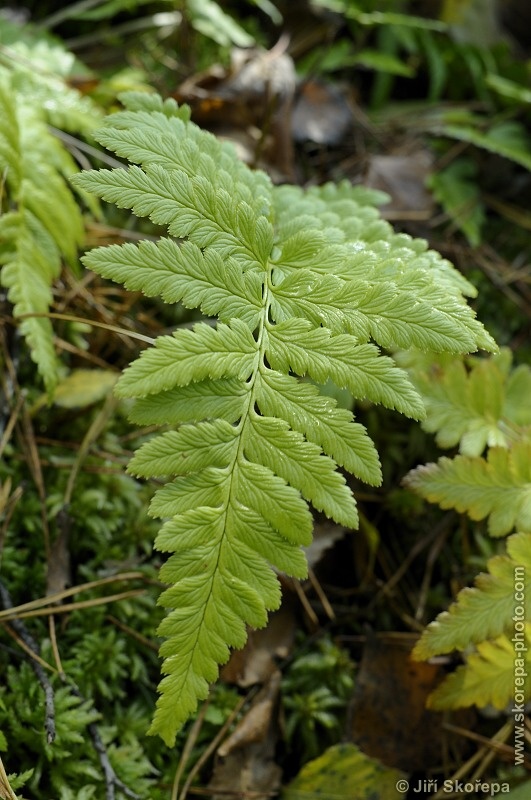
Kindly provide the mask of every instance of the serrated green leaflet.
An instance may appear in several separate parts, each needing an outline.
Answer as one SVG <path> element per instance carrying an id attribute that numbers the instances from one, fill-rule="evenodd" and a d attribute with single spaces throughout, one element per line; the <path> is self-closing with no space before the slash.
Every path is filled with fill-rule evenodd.
<path id="1" fill-rule="evenodd" d="M 480 707 L 491 705 L 500 710 L 504 709 L 514 696 L 515 688 L 515 651 L 514 644 L 508 636 L 502 635 L 494 639 L 481 642 L 477 646 L 477 651 L 470 654 L 467 658 L 467 663 L 461 666 L 444 681 L 428 698 L 428 707 L 437 710 L 442 710 L 476 705 Z M 522 657 L 522 672 L 528 675 L 531 669 L 531 625 L 526 624 L 525 644 L 526 650 Z M 531 696 L 531 683 L 527 679 L 521 693 L 527 702 Z"/>
<path id="2" fill-rule="evenodd" d="M 124 97 L 125 110 L 109 117 L 98 140 L 135 164 L 125 169 L 93 171 L 76 178 L 76 185 L 168 228 L 169 237 L 150 242 L 97 249 L 85 257 L 85 264 L 100 274 L 169 303 L 179 303 L 217 319 L 161 337 L 123 372 L 115 394 L 134 400 L 130 417 L 137 423 L 175 426 L 140 446 L 128 468 L 141 477 L 168 479 L 153 497 L 150 513 L 165 520 L 156 541 L 157 549 L 170 554 L 160 577 L 169 584 L 159 601 L 169 611 L 160 628 L 164 674 L 152 730 L 171 744 L 178 729 L 205 696 L 232 647 L 243 646 L 247 625 L 262 626 L 281 598 L 273 567 L 302 578 L 307 568 L 301 546 L 311 542 L 313 507 L 347 527 L 357 527 L 356 502 L 340 466 L 373 485 L 382 480 L 377 453 L 363 426 L 303 377 L 348 388 L 354 395 L 422 419 L 424 405 L 405 372 L 376 346 L 400 343 L 467 352 L 481 345 L 495 347 L 462 298 L 469 285 L 458 280 L 448 264 L 409 237 L 397 236 L 372 206 L 383 198 L 377 193 L 342 184 L 304 191 L 295 187 L 274 187 L 264 173 L 251 171 L 237 159 L 232 149 L 190 123 L 188 110 L 156 97 L 130 94 Z"/>
<path id="3" fill-rule="evenodd" d="M 51 286 L 60 273 L 62 258 L 73 264 L 83 235 L 82 216 L 64 177 L 77 171 L 74 161 L 48 129 L 44 112 L 19 90 L 19 85 L 0 68 L 0 171 L 5 181 L 6 209 L 0 218 L 0 282 L 7 290 L 15 317 L 47 314 L 52 302 Z M 53 393 L 58 378 L 59 366 L 55 351 L 52 326 L 49 319 L 29 316 L 21 321 L 20 328 L 49 395 Z"/>
<path id="4" fill-rule="evenodd" d="M 531 532 L 531 442 L 525 439 L 518 442 L 509 450 L 499 447 L 491 448 L 486 459 L 458 456 L 452 460 L 442 456 L 436 464 L 421 466 L 409 473 L 403 483 L 431 502 L 436 502 L 443 508 L 454 508 L 458 511 L 465 512 L 474 520 L 488 519 L 489 533 L 493 536 L 503 536 L 516 528 L 524 532 Z"/>
<path id="5" fill-rule="evenodd" d="M 161 391 L 188 384 L 192 381 L 201 381 L 207 378 L 235 377 L 241 380 L 249 377 L 257 360 L 258 350 L 249 328 L 241 321 L 234 319 L 230 326 L 220 325 L 215 329 L 204 323 L 198 323 L 193 330 L 179 330 L 172 336 L 159 337 L 156 341 L 153 349 L 144 351 L 139 359 L 124 372 L 117 386 L 117 395 L 123 397 L 132 397 L 156 394 Z"/>
<path id="6" fill-rule="evenodd" d="M 462 589 L 454 603 L 425 629 L 414 650 L 415 658 L 425 659 L 455 650 L 463 650 L 465 663 L 443 681 L 430 698 L 431 707 L 441 709 L 490 704 L 503 708 L 514 697 L 516 676 L 529 669 L 525 654 L 524 623 L 531 615 L 531 443 L 529 437 L 529 392 L 531 388 L 531 372 L 526 364 L 511 370 L 512 353 L 505 349 L 490 359 L 471 357 L 461 360 L 444 355 L 433 359 L 416 352 L 398 354 L 399 363 L 407 367 L 413 381 L 426 403 L 427 417 L 423 425 L 427 431 L 436 432 L 438 445 L 459 448 L 462 454 L 417 468 L 407 475 L 404 483 L 424 498 L 445 508 L 453 508 L 478 521 L 486 519 L 491 536 L 504 536 L 515 529 L 521 531 L 507 539 L 507 555 L 498 555 L 487 562 L 488 573 L 479 575 L 473 586 Z M 524 691 L 529 695 L 529 680 Z"/>
<path id="7" fill-rule="evenodd" d="M 170 239 L 160 239 L 158 243 L 143 241 L 138 244 L 112 245 L 95 251 L 85 261 L 101 275 L 121 283 L 128 289 L 141 291 L 148 296 L 159 296 L 168 303 L 182 302 L 185 307 L 200 308 L 207 316 L 218 315 L 224 322 L 234 318 L 243 319 L 252 329 L 257 324 L 262 304 L 262 283 L 259 275 L 255 271 L 244 274 L 231 258 L 222 259 L 218 252 L 211 249 L 204 252 L 196 245 L 189 242 L 178 243 Z"/>
<path id="8" fill-rule="evenodd" d="M 426 628 L 414 651 L 414 655 L 420 659 L 425 659 L 437 654 L 448 653 L 456 649 L 463 650 L 470 644 L 511 632 L 514 628 L 515 590 L 515 575 L 522 574 L 523 587 L 520 592 L 524 597 L 523 605 L 524 615 L 527 619 L 531 618 L 531 534 L 519 533 L 510 537 L 507 542 L 508 555 L 493 557 L 487 564 L 488 574 L 482 573 L 477 577 L 473 588 L 467 587 L 460 592 L 455 603 Z"/>
<path id="9" fill-rule="evenodd" d="M 440 358 L 435 365 L 423 363 L 422 357 L 408 356 L 409 374 L 424 400 L 427 416 L 423 424 L 424 430 L 435 434 L 438 445 L 445 448 L 458 446 L 461 454 L 469 456 L 480 456 L 487 447 L 508 447 L 518 434 L 518 428 L 528 425 L 531 420 L 529 398 L 531 390 L 531 369 L 525 364 L 511 371 L 511 352 L 505 348 L 499 355 L 488 360 L 477 358 L 468 358 L 466 363 L 460 360 Z"/>
<path id="10" fill-rule="evenodd" d="M 407 415 L 418 419 L 424 417 L 424 407 L 421 400 L 402 371 L 397 369 L 392 359 L 380 355 L 378 348 L 371 344 L 356 344 L 356 337 L 346 334 L 332 336 L 327 328 L 315 327 L 306 320 L 293 319 L 268 327 L 266 352 L 270 365 L 282 372 L 287 372 L 291 369 L 300 375 L 308 375 L 322 385 L 330 378 L 339 388 L 348 388 L 355 397 L 380 402 L 387 407 L 399 410 Z"/>
<path id="11" fill-rule="evenodd" d="M 158 393 L 152 396 L 136 399 L 130 413 L 131 420 L 140 425 L 162 424 L 171 424 L 176 425 L 183 422 L 190 422 L 198 419 L 221 418 L 233 423 L 241 417 L 247 392 L 241 381 L 234 379 L 206 380 L 200 381 Z"/>
<path id="12" fill-rule="evenodd" d="M 282 405 L 284 417 L 292 429 L 299 431 L 310 441 L 322 447 L 324 451 L 330 454 L 338 464 L 366 482 L 378 486 L 381 481 L 381 471 L 377 453 L 371 440 L 362 426 L 354 422 L 353 414 L 345 409 L 337 408 L 333 399 L 322 396 L 314 385 L 300 382 L 290 376 L 268 370 L 263 376 L 257 391 L 257 402 L 261 413 L 265 416 L 272 416 L 276 408 Z"/>

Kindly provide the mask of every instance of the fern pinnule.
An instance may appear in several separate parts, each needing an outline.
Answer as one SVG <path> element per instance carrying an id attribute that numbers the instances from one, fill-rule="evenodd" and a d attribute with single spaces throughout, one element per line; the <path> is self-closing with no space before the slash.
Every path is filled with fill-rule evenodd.
<path id="1" fill-rule="evenodd" d="M 428 625 L 414 649 L 414 656 L 420 659 L 429 658 L 436 655 L 450 652 L 457 649 L 464 650 L 472 644 L 496 637 L 504 633 L 510 633 L 514 628 L 515 586 L 515 570 L 521 568 L 524 575 L 522 592 L 524 607 L 524 617 L 531 619 L 531 533 L 516 533 L 507 539 L 507 554 L 492 557 L 487 564 L 488 572 L 477 576 L 474 587 L 466 587 L 460 591 L 455 602 L 450 607 L 449 611 L 441 613 L 436 620 Z"/>

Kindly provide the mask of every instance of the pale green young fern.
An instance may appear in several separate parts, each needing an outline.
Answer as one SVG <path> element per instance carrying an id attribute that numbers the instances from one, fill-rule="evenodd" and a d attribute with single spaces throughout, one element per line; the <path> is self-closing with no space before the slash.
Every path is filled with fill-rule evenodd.
<path id="1" fill-rule="evenodd" d="M 497 348 L 463 299 L 475 291 L 453 267 L 423 243 L 393 232 L 372 206 L 379 196 L 346 183 L 304 190 L 292 186 L 274 187 L 264 173 L 252 171 L 237 159 L 232 149 L 190 122 L 188 109 L 154 95 L 128 94 L 122 98 L 126 109 L 109 117 L 97 137 L 102 144 L 133 164 L 127 169 L 91 171 L 75 177 L 74 184 L 169 229 L 167 238 L 96 249 L 84 258 L 86 266 L 132 290 L 200 310 L 210 319 L 160 337 L 123 374 L 116 387 L 118 397 L 134 399 L 130 418 L 139 424 L 173 426 L 142 445 L 128 468 L 136 477 L 168 479 L 153 498 L 150 513 L 165 520 L 155 546 L 170 555 L 160 574 L 168 586 L 159 600 L 169 612 L 161 627 L 164 678 L 152 729 L 171 744 L 177 730 L 208 692 L 231 648 L 244 645 L 247 626 L 264 626 L 268 611 L 280 604 L 280 588 L 272 567 L 302 578 L 307 572 L 302 546 L 313 536 L 310 506 L 349 528 L 358 526 L 356 502 L 340 468 L 373 485 L 381 481 L 379 460 L 372 441 L 351 413 L 320 393 L 319 385 L 330 381 L 360 397 L 420 420 L 424 414 L 423 402 L 404 371 L 378 348 L 415 347 L 438 351 L 464 352 Z"/>
<path id="2" fill-rule="evenodd" d="M 464 587 L 448 610 L 441 613 L 424 631 L 414 650 L 414 657 L 424 659 L 458 650 L 466 652 L 465 662 L 443 682 L 429 698 L 430 707 L 439 709 L 488 704 L 503 709 L 515 695 L 515 660 L 521 658 L 521 674 L 530 670 L 531 610 L 531 413 L 529 402 L 531 387 L 531 369 L 525 364 L 512 369 L 511 351 L 505 349 L 490 359 L 468 357 L 464 359 L 445 357 L 430 360 L 418 353 L 401 354 L 399 360 L 408 370 L 413 382 L 423 396 L 428 412 L 422 426 L 436 434 L 438 445 L 445 447 L 459 446 L 460 453 L 452 458 L 442 456 L 438 462 L 417 467 L 406 476 L 404 484 L 430 502 L 465 513 L 474 521 L 487 520 L 487 531 L 493 538 L 512 534 L 507 541 L 507 554 L 494 557 L 487 564 L 488 572 L 478 575 L 474 588 Z M 525 679 L 521 688 L 526 700 L 531 699 L 531 682 Z M 522 584 L 516 597 L 515 585 Z"/>
<path id="3" fill-rule="evenodd" d="M 52 325 L 46 315 L 52 303 L 52 284 L 59 275 L 63 261 L 75 265 L 84 232 L 81 212 L 68 184 L 68 178 L 77 170 L 73 159 L 56 137 L 49 131 L 42 108 L 19 91 L 17 77 L 4 70 L 0 70 L 0 171 L 2 183 L 2 199 L 0 209 L 0 284 L 8 290 L 8 298 L 12 304 L 14 316 L 21 319 L 20 329 L 27 341 L 34 361 L 49 393 L 53 392 L 59 373 L 59 365 L 55 351 Z"/>

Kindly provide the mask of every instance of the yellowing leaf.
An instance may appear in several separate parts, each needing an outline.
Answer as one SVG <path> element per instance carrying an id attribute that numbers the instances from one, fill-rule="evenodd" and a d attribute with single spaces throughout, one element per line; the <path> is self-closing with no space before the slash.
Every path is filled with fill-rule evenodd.
<path id="1" fill-rule="evenodd" d="M 403 798 L 403 794 L 397 790 L 397 783 L 405 776 L 400 771 L 386 767 L 377 761 L 366 756 L 354 744 L 340 744 L 329 748 L 318 758 L 306 764 L 298 775 L 284 791 L 281 800 L 308 800 L 313 797 L 332 798 L 336 800 L 393 800 Z"/>
<path id="2" fill-rule="evenodd" d="M 522 704 L 531 699 L 531 681 L 524 676 L 531 674 L 531 624 L 527 624 L 525 629 L 526 653 L 515 650 L 515 643 L 507 636 L 503 635 L 493 640 L 483 642 L 477 645 L 477 651 L 468 656 L 466 664 L 462 665 L 443 682 L 428 699 L 428 707 L 437 710 L 451 709 L 476 705 L 480 707 L 490 704 L 499 709 L 505 708 L 508 703 L 518 701 L 518 690 L 523 694 Z M 517 678 L 522 680 L 522 686 L 516 683 Z"/>
<path id="3" fill-rule="evenodd" d="M 108 370 L 94 369 L 78 369 L 73 371 L 57 385 L 54 396 L 54 404 L 64 408 L 83 408 L 101 400 L 111 392 L 118 377 L 117 373 Z"/>
<path id="4" fill-rule="evenodd" d="M 514 627 L 513 618 L 515 606 L 515 585 L 517 577 L 524 587 L 522 591 L 525 619 L 531 619 L 531 533 L 520 533 L 512 536 L 507 540 L 508 556 L 496 556 L 487 563 L 489 573 L 480 574 L 476 579 L 474 588 L 465 587 L 459 594 L 455 603 L 451 605 L 449 611 L 441 613 L 426 629 L 413 651 L 413 657 L 420 659 L 427 659 L 434 655 L 450 652 L 457 649 L 464 650 L 470 643 L 474 643 L 509 632 Z"/>

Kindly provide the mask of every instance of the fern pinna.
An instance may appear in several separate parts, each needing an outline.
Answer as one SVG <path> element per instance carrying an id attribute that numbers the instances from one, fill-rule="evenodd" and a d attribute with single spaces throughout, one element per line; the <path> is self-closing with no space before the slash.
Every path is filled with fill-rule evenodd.
<path id="1" fill-rule="evenodd" d="M 131 473 L 142 478 L 169 477 L 152 501 L 151 514 L 164 519 L 155 547 L 170 554 L 160 578 L 169 585 L 159 600 L 169 612 L 161 627 L 164 677 L 152 729 L 171 744 L 178 728 L 205 697 L 231 647 L 242 647 L 248 626 L 264 626 L 269 611 L 280 604 L 280 589 L 273 567 L 302 578 L 307 572 L 302 546 L 309 543 L 313 532 L 310 505 L 349 529 L 358 526 L 356 503 L 339 467 L 376 486 L 381 480 L 378 455 L 364 428 L 318 388 L 329 380 L 353 394 L 418 419 L 424 415 L 423 403 L 405 373 L 377 346 L 465 352 L 496 347 L 463 298 L 475 290 L 450 264 L 419 241 L 394 233 L 373 208 L 380 195 L 345 183 L 306 190 L 290 186 L 274 187 L 264 173 L 251 170 L 238 160 L 232 148 L 190 122 L 188 109 L 153 95 L 127 94 L 122 98 L 126 109 L 111 116 L 97 137 L 102 144 L 134 164 L 127 169 L 91 171 L 75 177 L 76 184 L 110 202 L 167 227 L 169 235 L 158 240 L 98 248 L 84 258 L 87 267 L 134 290 L 200 310 L 212 319 L 161 337 L 123 373 L 115 391 L 120 398 L 133 398 L 132 421 L 172 427 L 141 446 L 128 466 Z"/>

